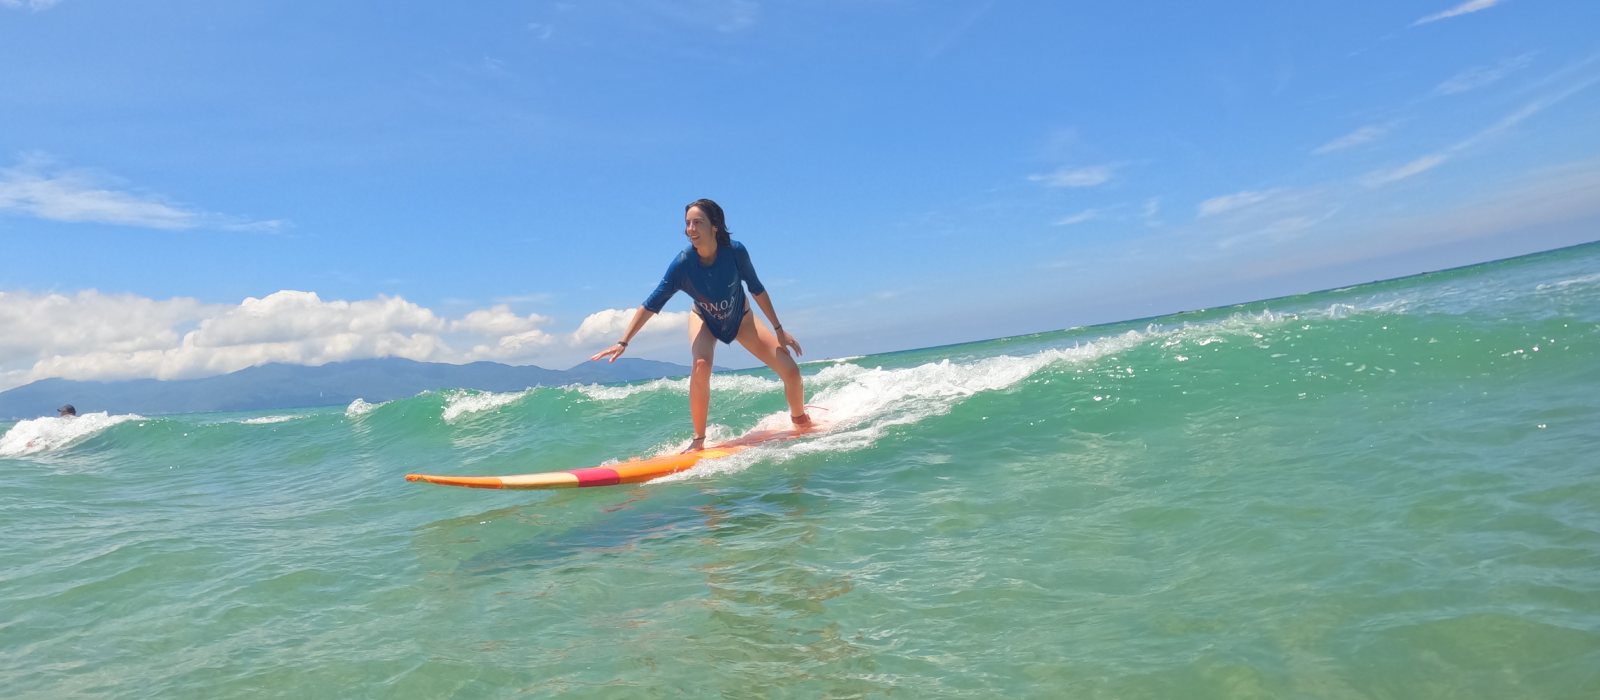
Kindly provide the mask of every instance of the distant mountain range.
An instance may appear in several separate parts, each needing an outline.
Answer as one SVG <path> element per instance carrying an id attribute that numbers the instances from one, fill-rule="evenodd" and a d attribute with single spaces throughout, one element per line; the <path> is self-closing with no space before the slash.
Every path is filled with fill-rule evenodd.
<path id="1" fill-rule="evenodd" d="M 586 362 L 565 371 L 486 362 L 458 365 L 391 359 L 358 360 L 315 366 L 269 364 L 214 377 L 186 380 L 132 380 L 111 382 L 46 379 L 0 393 L 0 419 L 15 420 L 55 415 L 58 407 L 69 402 L 81 413 L 105 411 L 113 414 L 136 413 L 143 415 L 267 410 L 349 404 L 358 397 L 373 403 L 412 396 L 423 391 L 442 389 L 472 389 L 501 392 L 578 383 L 611 383 L 687 375 L 689 367 L 665 362 L 625 358 L 612 363 Z"/>

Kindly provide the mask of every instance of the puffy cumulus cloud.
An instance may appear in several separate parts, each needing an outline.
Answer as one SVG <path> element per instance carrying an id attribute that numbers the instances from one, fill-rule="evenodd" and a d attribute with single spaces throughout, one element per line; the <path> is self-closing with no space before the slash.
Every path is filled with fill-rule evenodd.
<path id="1" fill-rule="evenodd" d="M 313 292 L 286 290 L 234 304 L 207 304 L 191 299 L 156 300 L 130 295 L 109 295 L 90 290 L 68 294 L 0 291 L 0 390 L 50 377 L 84 380 L 177 379 L 217 375 L 272 362 L 310 365 L 382 357 L 454 363 L 488 360 L 511 363 L 560 364 L 578 361 L 621 333 L 634 310 L 606 310 L 590 316 L 572 333 L 552 332 L 550 318 L 537 314 L 519 315 L 504 303 L 449 319 L 401 297 L 351 301 L 325 300 Z M 688 312 L 660 314 L 640 336 L 647 344 L 683 330 Z"/>
<path id="2" fill-rule="evenodd" d="M 386 297 L 365 301 L 323 301 L 316 293 L 286 290 L 260 298 L 247 298 L 237 307 L 201 323 L 199 329 L 185 340 L 202 347 L 220 347 L 290 343 L 349 335 L 370 336 L 411 333 L 439 334 L 447 328 L 447 323 L 429 310 L 397 297 Z"/>
<path id="3" fill-rule="evenodd" d="M 449 324 L 427 309 L 395 297 L 355 302 L 323 300 L 311 292 L 281 291 L 262 298 L 248 298 L 236 306 L 200 303 L 191 299 L 155 300 L 129 295 L 108 295 L 88 290 L 74 295 L 15 293 L 0 294 L 0 324 L 8 330 L 0 344 L 0 371 L 11 384 L 49 377 L 77 379 L 184 378 L 224 373 L 271 362 L 317 365 L 342 360 L 381 357 L 454 360 L 443 333 Z"/>
<path id="4" fill-rule="evenodd" d="M 524 334 L 550 322 L 550 318 L 534 314 L 522 316 L 513 313 L 508 304 L 500 304 L 488 309 L 472 311 L 462 319 L 450 323 L 452 330 L 472 333 L 502 335 Z"/>
<path id="5" fill-rule="evenodd" d="M 543 351 L 559 343 L 561 338 L 536 329 L 514 334 L 502 336 L 492 343 L 485 343 L 474 346 L 471 354 L 474 359 L 511 362 L 536 357 Z"/>
<path id="6" fill-rule="evenodd" d="M 223 310 L 226 306 L 205 304 L 193 299 L 183 298 L 156 300 L 130 295 L 112 295 L 89 290 L 70 294 L 52 293 L 0 292 L 0 369 L 44 357 L 92 352 L 133 353 L 172 347 L 179 343 L 182 331 Z"/>
<path id="7" fill-rule="evenodd" d="M 450 322 L 450 328 L 455 332 L 488 339 L 473 346 L 470 355 L 474 360 L 488 360 L 512 362 L 535 359 L 544 351 L 562 345 L 563 339 L 541 329 L 552 320 L 539 314 L 517 315 L 504 303 L 493 307 L 470 312 L 464 318 Z"/>
<path id="8" fill-rule="evenodd" d="M 609 309 L 593 313 L 586 317 L 572 336 L 573 340 L 581 345 L 590 345 L 619 339 L 626 329 L 636 309 Z M 690 312 L 664 312 L 656 315 L 641 331 L 641 335 L 660 336 L 670 332 L 686 332 L 688 318 Z"/>

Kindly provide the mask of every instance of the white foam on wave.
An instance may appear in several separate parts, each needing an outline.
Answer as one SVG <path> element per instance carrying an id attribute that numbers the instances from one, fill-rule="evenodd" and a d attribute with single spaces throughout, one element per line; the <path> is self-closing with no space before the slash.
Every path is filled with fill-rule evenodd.
<path id="1" fill-rule="evenodd" d="M 893 427 L 913 424 L 950 412 L 972 395 L 1008 389 L 1047 368 L 1063 365 L 1087 365 L 1150 343 L 1158 344 L 1177 363 L 1191 359 L 1180 352 L 1184 347 L 1242 342 L 1263 343 L 1275 328 L 1322 319 L 1337 320 L 1360 314 L 1393 312 L 1393 303 L 1358 306 L 1336 303 L 1322 309 L 1288 312 L 1265 310 L 1236 314 L 1204 322 L 1169 325 L 1151 324 L 1146 329 L 1105 336 L 1070 347 L 1052 348 L 1021 356 L 1007 355 L 958 362 L 948 359 L 912 367 L 887 369 L 848 363 L 826 365 L 806 378 L 810 403 L 819 407 L 811 413 L 824 428 L 819 434 L 799 440 L 762 445 L 656 481 L 676 481 L 736 473 L 762 462 L 785 461 L 801 455 L 846 452 L 870 447 Z M 641 391 L 671 388 L 683 392 L 684 380 L 663 381 L 631 387 L 604 387 L 617 392 L 604 398 L 621 398 Z M 784 429 L 790 425 L 786 410 L 763 417 L 751 430 Z M 740 387 L 748 391 L 779 391 L 782 385 L 774 380 L 760 380 Z M 659 446 L 662 454 L 682 449 L 683 443 Z M 1124 365 L 1116 371 L 1135 374 L 1140 368 Z M 734 436 L 725 432 L 723 438 L 713 433 L 710 444 Z"/>
<path id="2" fill-rule="evenodd" d="M 286 415 L 276 415 L 272 416 L 267 416 L 245 419 L 239 422 L 245 425 L 264 425 L 282 423 L 294 420 L 298 416 Z"/>
<path id="3" fill-rule="evenodd" d="M 844 364 L 861 360 L 867 357 L 859 354 L 855 356 L 850 356 L 834 358 L 828 358 L 813 360 L 798 362 L 802 366 L 825 365 L 830 364 Z"/>
<path id="4" fill-rule="evenodd" d="M 1355 303 L 1334 302 L 1324 307 L 1289 311 L 1264 309 L 1196 322 L 1148 325 L 1145 329 L 1100 337 L 1069 348 L 1052 348 L 1021 356 L 1008 355 L 958 362 L 947 359 L 914 367 L 890 369 L 854 364 L 865 358 L 853 358 L 824 366 L 806 379 L 810 402 L 824 409 L 811 412 L 825 429 L 814 437 L 759 446 L 656 481 L 673 481 L 736 473 L 760 462 L 784 461 L 805 454 L 846 452 L 871 446 L 892 427 L 912 424 L 949 412 L 973 395 L 1010 388 L 1044 369 L 1064 363 L 1085 365 L 1153 342 L 1174 362 L 1190 361 L 1183 348 L 1235 343 L 1261 344 L 1273 341 L 1270 334 L 1285 327 L 1324 321 L 1338 321 L 1357 316 L 1404 313 L 1412 299 L 1401 297 Z M 763 417 L 752 430 L 783 429 L 790 424 L 785 411 Z M 750 391 L 777 391 L 782 385 L 771 379 L 743 387 Z M 616 398 L 659 387 L 645 385 L 617 394 Z M 1141 369 L 1125 365 L 1116 371 L 1133 374 Z M 683 446 L 663 446 L 663 454 Z M 687 386 L 681 379 L 673 387 Z"/>
<path id="5" fill-rule="evenodd" d="M 441 416 L 445 422 L 452 422 L 462 417 L 474 414 L 493 411 L 516 402 L 529 394 L 532 389 L 518 392 L 497 393 L 493 392 L 478 393 L 462 391 L 453 391 L 446 394 L 446 405 Z"/>
<path id="6" fill-rule="evenodd" d="M 1574 287 L 1585 288 L 1589 287 L 1600 286 L 1600 273 L 1581 275 L 1571 279 L 1537 284 L 1535 290 L 1541 292 L 1556 290 L 1565 290 Z"/>
<path id="7" fill-rule="evenodd" d="M 83 414 L 75 417 L 45 417 L 21 421 L 0 437 L 0 456 L 10 457 L 51 452 L 63 449 L 120 423 L 146 419 L 136 414 L 109 415 L 105 412 Z"/>
<path id="8" fill-rule="evenodd" d="M 570 391 L 576 391 L 591 399 L 605 401 L 626 399 L 638 394 L 662 391 L 687 394 L 690 380 L 686 377 L 653 380 L 636 384 L 620 385 L 571 385 L 564 388 Z M 779 380 L 753 376 L 714 373 L 712 377 L 712 391 L 719 393 L 758 394 L 782 388 Z"/>
<path id="9" fill-rule="evenodd" d="M 1150 324 L 1143 333 L 1145 337 L 1162 340 L 1163 349 L 1181 348 L 1186 345 L 1205 346 L 1243 341 L 1260 343 L 1269 339 L 1268 333 L 1300 323 L 1302 330 L 1310 329 L 1313 322 L 1342 320 L 1361 315 L 1403 313 L 1404 300 L 1392 300 L 1387 302 L 1358 306 L 1342 303 L 1335 303 L 1321 309 L 1290 311 L 1276 311 L 1265 309 L 1255 312 L 1243 312 L 1204 322 L 1167 325 Z"/>
<path id="10" fill-rule="evenodd" d="M 912 367 L 887 369 L 843 362 L 826 366 L 806 378 L 810 403 L 820 407 L 811 413 L 825 428 L 814 437 L 760 446 L 726 458 L 708 461 L 695 469 L 656 480 L 673 481 L 736 473 L 762 462 L 783 461 L 807 454 L 848 452 L 871 446 L 891 429 L 949 413 L 971 396 L 987 392 L 1003 391 L 1048 368 L 1065 364 L 1085 365 L 1153 342 L 1172 352 L 1186 347 L 1238 342 L 1257 343 L 1268 341 L 1267 333 L 1287 325 L 1323 319 L 1336 320 L 1360 314 L 1393 312 L 1393 303 L 1359 306 L 1337 303 L 1323 309 L 1289 312 L 1261 310 L 1193 324 L 1169 325 L 1152 324 L 1143 330 L 1105 336 L 1067 348 L 1052 348 L 1021 356 L 1008 355 L 957 362 L 947 359 Z M 784 429 L 790 424 L 785 411 L 763 417 L 752 430 Z M 781 391 L 781 384 L 771 379 L 743 387 L 750 391 Z M 647 389 L 638 386 L 607 389 L 635 389 L 616 398 Z M 662 453 L 682 449 L 682 445 L 662 446 Z M 1183 363 L 1191 358 L 1173 353 L 1172 360 Z M 1139 368 L 1128 366 L 1117 371 L 1134 374 Z"/>
<path id="11" fill-rule="evenodd" d="M 381 402 L 377 404 L 370 403 L 361 398 L 356 398 L 345 410 L 345 416 L 348 418 L 355 418 L 369 414 L 388 402 Z"/>
<path id="12" fill-rule="evenodd" d="M 890 369 L 843 364 L 824 368 L 807 381 L 814 393 L 812 414 L 823 428 L 817 436 L 757 447 L 723 459 L 711 460 L 691 470 L 656 480 L 666 482 L 737 473 L 759 462 L 784 461 L 807 454 L 848 452 L 871 446 L 890 428 L 917 423 L 949 412 L 973 395 L 1009 389 L 1046 368 L 1064 363 L 1082 364 L 1133 348 L 1150 339 L 1144 332 L 1130 332 L 1070 348 L 1049 349 L 1025 356 L 1000 356 L 959 363 L 947 359 L 914 367 Z M 754 430 L 779 429 L 789 426 L 787 414 L 779 413 L 761 418 Z"/>

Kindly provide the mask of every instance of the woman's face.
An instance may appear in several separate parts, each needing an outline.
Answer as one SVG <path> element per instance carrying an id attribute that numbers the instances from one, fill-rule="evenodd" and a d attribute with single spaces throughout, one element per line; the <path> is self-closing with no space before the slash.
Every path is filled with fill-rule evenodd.
<path id="1" fill-rule="evenodd" d="M 685 233 L 692 245 L 698 247 L 705 243 L 714 243 L 716 232 L 708 218 L 697 205 L 688 209 L 685 215 Z"/>

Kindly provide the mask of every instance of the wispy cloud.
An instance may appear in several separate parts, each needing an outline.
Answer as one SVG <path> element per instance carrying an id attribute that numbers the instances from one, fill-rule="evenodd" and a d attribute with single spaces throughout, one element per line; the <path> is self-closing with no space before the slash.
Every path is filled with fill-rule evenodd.
<path id="1" fill-rule="evenodd" d="M 163 201 L 153 196 L 116 190 L 100 182 L 100 178 L 83 171 L 54 170 L 38 158 L 28 158 L 20 165 L 0 170 L 0 212 L 11 212 L 44 219 L 68 222 L 103 223 L 172 230 L 196 228 L 203 215 Z"/>
<path id="2" fill-rule="evenodd" d="M 554 25 L 543 23 L 534 22 L 528 24 L 526 28 L 531 35 L 536 39 L 540 41 L 547 41 L 551 39 L 555 33 L 555 29 Z"/>
<path id="3" fill-rule="evenodd" d="M 716 24 L 716 28 L 719 32 L 728 33 L 737 33 L 748 29 L 756 25 L 759 19 L 761 6 L 752 0 L 732 0 L 725 7 Z"/>
<path id="4" fill-rule="evenodd" d="M 1502 0 L 1470 0 L 1461 4 L 1446 10 L 1425 16 L 1415 21 L 1411 26 L 1418 26 L 1488 9 L 1500 4 Z"/>
<path id="5" fill-rule="evenodd" d="M 1160 219 L 1161 205 L 1161 199 L 1154 197 L 1147 200 L 1142 207 L 1140 216 L 1146 225 L 1153 228 L 1162 226 L 1164 222 Z"/>
<path id="6" fill-rule="evenodd" d="M 760 24 L 762 5 L 755 0 L 696 0 L 692 2 L 683 2 L 679 0 L 655 0 L 651 2 L 637 2 L 625 4 L 632 13 L 642 12 L 655 15 L 672 23 L 687 26 L 707 28 L 723 34 L 736 34 L 750 29 Z"/>
<path id="7" fill-rule="evenodd" d="M 1275 244 L 1302 238 L 1305 233 L 1331 218 L 1339 211 L 1338 206 L 1319 214 L 1298 214 L 1274 219 L 1254 229 L 1218 240 L 1217 248 L 1225 250 L 1243 245 L 1253 245 L 1262 243 Z"/>
<path id="8" fill-rule="evenodd" d="M 484 56 L 480 61 L 478 70 L 484 74 L 494 76 L 509 76 L 510 72 L 507 67 L 507 62 L 501 59 L 488 56 Z"/>
<path id="9" fill-rule="evenodd" d="M 1359 182 L 1366 187 L 1373 188 L 1379 187 L 1406 179 L 1434 169 L 1448 160 L 1448 155 L 1444 153 L 1434 153 L 1416 159 L 1398 167 L 1373 171 L 1359 178 Z"/>
<path id="10" fill-rule="evenodd" d="M 1102 214 L 1100 210 L 1091 209 L 1061 218 L 1053 223 L 1057 226 L 1070 226 L 1088 222 L 1101 218 Z"/>
<path id="11" fill-rule="evenodd" d="M 61 0 L 0 0 L 0 7 L 11 9 L 27 9 L 36 12 L 44 11 L 58 4 Z"/>
<path id="12" fill-rule="evenodd" d="M 267 231 L 281 229 L 286 223 L 279 221 L 250 221 L 195 210 L 169 202 L 158 196 L 129 190 L 114 178 L 87 170 L 61 167 L 47 156 L 32 154 L 23 157 L 17 165 L 0 169 L 0 213 L 9 213 L 61 222 L 106 224 L 166 230 L 184 230 L 204 228 L 237 231 Z"/>
<path id="13" fill-rule="evenodd" d="M 997 0 L 990 0 L 974 7 L 959 24 L 955 26 L 930 48 L 925 57 L 928 61 L 937 59 L 963 40 L 965 36 L 984 16 L 988 14 L 995 4 Z"/>
<path id="14" fill-rule="evenodd" d="M 1472 68 L 1451 77 L 1436 87 L 1432 93 L 1436 96 L 1459 94 L 1479 89 L 1497 82 L 1513 72 L 1529 65 L 1533 59 L 1529 53 L 1508 59 L 1494 66 Z"/>
<path id="15" fill-rule="evenodd" d="M 1473 148 L 1516 127 L 1528 119 L 1600 82 L 1600 74 L 1576 82 L 1559 91 L 1548 94 L 1523 106 L 1485 128 L 1441 150 L 1415 159 L 1398 167 L 1373 171 L 1357 179 L 1365 187 L 1379 187 L 1406 179 L 1431 170 L 1448 161 L 1453 155 Z"/>
<path id="16" fill-rule="evenodd" d="M 550 304 L 556 300 L 556 295 L 551 293 L 528 293 L 530 294 L 504 296 L 495 298 L 494 302 L 505 304 Z"/>
<path id="17" fill-rule="evenodd" d="M 1320 146 L 1311 152 L 1315 155 L 1323 155 L 1351 148 L 1373 142 L 1385 136 L 1392 127 L 1388 125 L 1366 125 Z"/>
<path id="18" fill-rule="evenodd" d="M 1109 181 L 1112 177 L 1112 170 L 1110 166 L 1093 166 L 1078 168 L 1062 168 L 1052 173 L 1030 175 L 1027 180 L 1041 183 L 1049 187 L 1060 188 L 1081 188 L 1097 186 Z"/>
<path id="19" fill-rule="evenodd" d="M 1197 216 L 1203 218 L 1214 216 L 1260 205 L 1281 193 L 1283 189 L 1272 189 L 1259 191 L 1244 191 L 1233 194 L 1215 197 L 1201 202 L 1198 207 Z"/>
<path id="20" fill-rule="evenodd" d="M 1352 213 L 1362 219 L 1357 225 L 1341 227 L 1341 235 L 1322 237 L 1320 246 L 1311 246 L 1254 264 L 1242 258 L 1230 261 L 1229 273 L 1248 278 L 1301 274 L 1330 267 L 1357 264 L 1371 265 L 1374 261 L 1468 240 L 1500 240 L 1505 255 L 1542 250 L 1591 241 L 1594 221 L 1600 221 L 1600 160 L 1591 159 L 1512 176 L 1474 197 L 1421 205 L 1400 214 L 1379 214 L 1371 209 Z M 1575 226 L 1554 225 L 1582 222 Z"/>

